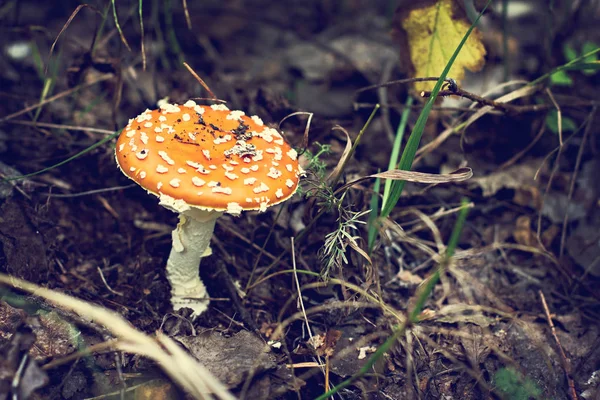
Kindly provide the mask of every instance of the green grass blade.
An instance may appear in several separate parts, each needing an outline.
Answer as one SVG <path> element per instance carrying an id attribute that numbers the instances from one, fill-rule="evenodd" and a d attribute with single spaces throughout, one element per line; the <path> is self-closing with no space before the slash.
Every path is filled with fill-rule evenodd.
<path id="1" fill-rule="evenodd" d="M 112 6 L 113 16 L 115 24 L 116 27 L 120 36 L 121 40 L 128 50 L 131 51 L 131 49 L 124 35 L 118 19 L 116 8 L 115 0 L 111 0 Z"/>
<path id="2" fill-rule="evenodd" d="M 76 154 L 58 163 L 51 166 L 35 172 L 28 174 L 20 176 L 6 178 L 1 181 L 0 182 L 6 182 L 23 179 L 35 176 L 49 171 L 53 169 L 61 166 L 89 152 L 111 140 L 119 135 L 121 131 L 120 130 L 104 138 L 98 142 L 90 146 Z"/>
<path id="3" fill-rule="evenodd" d="M 410 115 L 411 107 L 413 103 L 413 98 L 409 96 L 406 101 L 405 108 L 402 113 L 400 122 L 397 129 L 395 140 L 393 144 L 392 153 L 389 161 L 388 170 L 392 170 L 398 168 L 398 161 L 400 153 L 400 149 L 406 128 L 409 115 Z M 385 180 L 383 197 L 382 201 L 382 205 L 385 205 L 390 193 L 393 180 Z"/>
<path id="4" fill-rule="evenodd" d="M 488 0 L 486 5 L 478 16 L 462 39 L 443 71 L 435 85 L 430 97 L 422 111 L 410 136 L 406 147 L 401 157 L 399 169 L 406 170 L 410 170 L 418 148 L 426 122 L 443 83 L 451 67 L 469 36 L 479 21 L 481 17 L 491 2 L 491 0 Z M 392 183 L 390 196 L 387 200 L 383 207 L 382 214 L 383 217 L 388 217 L 400 198 L 406 181 L 395 181 Z"/>
<path id="5" fill-rule="evenodd" d="M 375 244 L 377 238 L 378 228 L 377 224 L 379 204 L 379 196 L 381 180 L 380 178 L 377 178 L 374 185 L 373 194 L 370 201 L 370 209 L 371 209 L 368 220 L 368 249 L 369 255 L 371 254 Z"/>

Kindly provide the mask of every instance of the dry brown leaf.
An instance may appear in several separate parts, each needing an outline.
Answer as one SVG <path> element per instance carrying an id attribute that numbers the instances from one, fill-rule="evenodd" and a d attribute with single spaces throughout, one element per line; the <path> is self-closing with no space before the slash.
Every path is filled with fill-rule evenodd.
<path id="1" fill-rule="evenodd" d="M 396 180 L 404 180 L 410 182 L 433 184 L 437 184 L 453 182 L 458 182 L 466 180 L 472 177 L 472 169 L 468 167 L 464 167 L 448 174 L 437 174 L 400 170 L 390 170 L 383 172 L 362 177 L 350 182 L 340 188 L 335 192 L 340 192 L 365 180 L 377 178 Z"/>
<path id="2" fill-rule="evenodd" d="M 534 178 L 538 169 L 544 162 L 538 159 L 534 159 L 524 163 L 520 163 L 500 171 L 491 173 L 490 175 L 472 178 L 470 182 L 476 183 L 483 191 L 483 196 L 488 197 L 492 196 L 502 189 L 518 189 L 527 186 L 535 186 Z"/>
<path id="3" fill-rule="evenodd" d="M 494 323 L 495 319 L 484 315 L 482 312 L 475 309 L 471 306 L 467 304 L 450 304 L 443 307 L 438 311 L 436 313 L 435 320 L 439 322 L 450 323 L 470 323 L 482 327 L 488 327 Z"/>

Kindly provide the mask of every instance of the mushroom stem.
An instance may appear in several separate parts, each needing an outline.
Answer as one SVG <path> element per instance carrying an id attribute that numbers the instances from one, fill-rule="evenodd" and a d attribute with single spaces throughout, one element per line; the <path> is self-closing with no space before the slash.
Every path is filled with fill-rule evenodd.
<path id="1" fill-rule="evenodd" d="M 167 277 L 171 285 L 171 300 L 174 310 L 186 307 L 193 310 L 192 318 L 196 317 L 206 310 L 209 303 L 209 299 L 206 289 L 199 276 L 199 271 L 201 259 L 209 247 L 211 237 L 213 233 L 216 219 L 223 213 L 192 210 L 179 214 L 179 222 L 176 228 L 172 233 L 172 248 L 167 263 Z"/>

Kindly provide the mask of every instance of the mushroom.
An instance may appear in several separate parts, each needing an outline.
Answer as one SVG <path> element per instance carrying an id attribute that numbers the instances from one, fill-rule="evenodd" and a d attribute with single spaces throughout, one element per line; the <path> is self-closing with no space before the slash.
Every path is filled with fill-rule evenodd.
<path id="1" fill-rule="evenodd" d="M 216 219 L 224 213 L 239 215 L 244 210 L 265 210 L 290 198 L 296 191 L 302 171 L 298 163 L 296 151 L 289 146 L 277 130 L 266 126 L 258 116 L 247 117 L 242 111 L 231 111 L 224 105 L 201 106 L 190 100 L 182 105 L 163 103 L 158 110 L 147 110 L 129 121 L 116 142 L 116 160 L 122 172 L 150 193 L 159 197 L 159 204 L 179 214 L 179 222 L 172 234 L 172 247 L 167 263 L 167 277 L 171 285 L 171 301 L 175 311 L 186 306 L 193 310 L 192 318 L 207 310 L 209 300 L 206 289 L 199 276 L 200 259 L 210 254 L 210 242 Z"/>

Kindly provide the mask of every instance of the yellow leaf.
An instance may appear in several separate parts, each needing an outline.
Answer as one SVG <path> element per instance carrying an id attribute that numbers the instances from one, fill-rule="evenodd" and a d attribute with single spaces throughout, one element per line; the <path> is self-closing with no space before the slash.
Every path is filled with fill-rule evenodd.
<path id="1" fill-rule="evenodd" d="M 398 8 L 395 27 L 403 36 L 401 43 L 408 47 L 412 64 L 413 77 L 424 77 L 439 76 L 470 26 L 471 24 L 466 17 L 464 10 L 458 6 L 456 0 L 420 1 L 416 0 L 411 6 Z M 475 29 L 466 42 L 451 68 L 448 77 L 460 81 L 464 76 L 464 70 L 477 71 L 483 67 L 486 52 L 481 40 L 480 32 Z M 415 84 L 416 91 L 431 90 L 436 82 L 419 82 Z"/>

